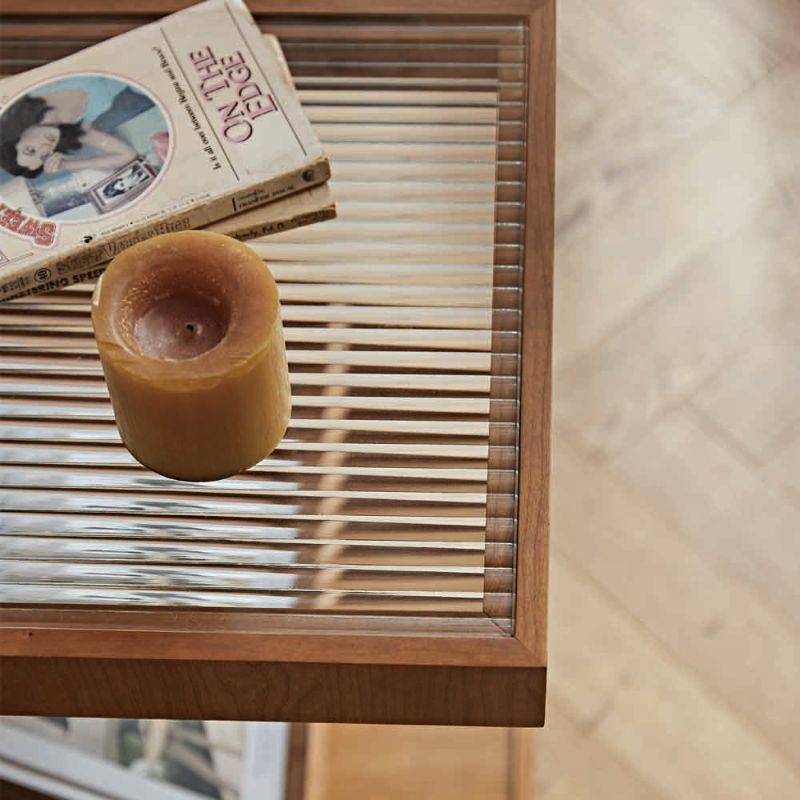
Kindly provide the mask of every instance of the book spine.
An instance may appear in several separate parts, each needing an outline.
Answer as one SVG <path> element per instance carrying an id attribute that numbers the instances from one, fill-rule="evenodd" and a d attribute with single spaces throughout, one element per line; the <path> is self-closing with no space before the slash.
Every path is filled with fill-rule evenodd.
<path id="1" fill-rule="evenodd" d="M 141 225 L 121 236 L 103 240 L 96 245 L 89 244 L 70 254 L 62 253 L 32 265 L 9 266 L 7 270 L 0 269 L 0 302 L 20 297 L 58 290 L 72 284 L 95 280 L 103 271 L 108 261 L 132 245 L 160 234 L 198 228 L 325 182 L 330 176 L 330 166 L 324 157 L 267 181 L 236 190 L 190 210 L 161 218 Z"/>
<path id="2" fill-rule="evenodd" d="M 301 227 L 337 218 L 336 209 L 334 205 L 297 213 L 291 216 L 258 223 L 253 223 L 237 227 L 235 216 L 228 222 L 227 229 L 217 231 L 223 234 L 244 242 Z M 110 262 L 105 261 L 87 270 L 83 273 L 73 276 L 69 283 L 81 283 L 96 279 L 106 270 Z M 217 222 L 199 229 L 213 231 L 221 225 Z M 25 295 L 19 294 L 14 297 L 20 297 Z M 27 294 L 35 294 L 35 291 Z"/>
<path id="3" fill-rule="evenodd" d="M 276 200 L 293 194 L 304 189 L 308 189 L 326 182 L 330 177 L 330 167 L 327 158 L 323 157 L 314 162 L 306 164 L 277 178 L 273 181 L 249 187 L 233 194 L 231 200 L 233 208 L 226 215 L 215 217 L 219 219 L 261 206 Z"/>
<path id="4" fill-rule="evenodd" d="M 242 229 L 236 229 L 225 234 L 240 241 L 247 241 L 258 238 L 336 218 L 335 206 L 323 208 L 298 214 L 289 218 L 249 226 Z"/>

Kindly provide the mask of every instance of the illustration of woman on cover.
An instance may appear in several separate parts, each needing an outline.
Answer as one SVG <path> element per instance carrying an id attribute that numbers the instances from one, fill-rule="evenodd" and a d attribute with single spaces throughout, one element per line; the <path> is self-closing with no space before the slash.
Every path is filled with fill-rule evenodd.
<path id="1" fill-rule="evenodd" d="M 0 119 L 0 166 L 9 174 L 31 179 L 47 174 L 85 169 L 115 170 L 136 158 L 137 154 L 132 146 L 112 133 L 116 128 L 155 105 L 148 97 L 128 86 L 115 94 L 110 104 L 103 111 L 96 106 L 103 101 L 102 92 L 88 92 L 81 88 L 66 88 L 39 95 L 34 93 L 26 94 L 4 110 Z M 88 148 L 90 154 L 69 155 Z M 93 78 L 95 84 L 106 79 Z"/>

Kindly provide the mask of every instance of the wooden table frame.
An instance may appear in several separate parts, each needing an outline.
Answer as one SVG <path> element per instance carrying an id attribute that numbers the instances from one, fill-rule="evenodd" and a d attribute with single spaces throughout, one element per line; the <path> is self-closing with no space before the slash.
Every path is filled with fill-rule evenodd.
<path id="1" fill-rule="evenodd" d="M 505 16 L 528 22 L 528 107 L 519 463 L 518 525 L 513 634 L 502 630 L 491 617 L 455 619 L 364 616 L 350 617 L 207 611 L 122 611 L 17 608 L 4 610 L 0 630 L 0 712 L 13 715 L 49 715 L 473 725 L 536 726 L 543 725 L 546 675 L 548 512 L 553 258 L 555 70 L 555 12 L 553 0 L 504 0 L 488 8 L 479 0 L 441 0 L 436 14 Z M 318 13 L 388 15 L 430 14 L 430 3 L 417 0 L 249 0 L 254 12 L 298 15 Z M 134 14 L 168 13 L 187 2 L 147 0 L 135 4 Z M 6 0 L 3 12 L 8 22 L 23 20 L 32 7 L 21 0 Z M 109 13 L 103 0 L 74 0 L 70 14 Z M 34 6 L 39 19 L 63 11 L 59 0 L 42 0 Z"/>

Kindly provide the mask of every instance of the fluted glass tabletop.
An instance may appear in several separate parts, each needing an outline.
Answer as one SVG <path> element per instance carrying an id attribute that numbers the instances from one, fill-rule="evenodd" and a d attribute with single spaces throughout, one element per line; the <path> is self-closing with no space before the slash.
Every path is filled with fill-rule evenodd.
<path id="1" fill-rule="evenodd" d="M 461 22 L 419 19 L 258 18 L 262 27 L 280 37 L 307 113 L 330 155 L 339 219 L 253 241 L 279 283 L 293 391 L 293 418 L 285 438 L 273 455 L 245 474 L 212 484 L 188 484 L 165 479 L 138 465 L 119 442 L 88 316 L 90 285 L 0 304 L 0 603 L 25 605 L 168 606 L 465 615 L 488 613 L 501 621 L 511 618 L 515 524 L 526 79 L 524 24 L 486 18 Z M 5 72 L 26 69 L 90 44 L 87 31 L 110 36 L 126 23 L 108 21 L 33 41 L 11 38 L 3 51 Z"/>

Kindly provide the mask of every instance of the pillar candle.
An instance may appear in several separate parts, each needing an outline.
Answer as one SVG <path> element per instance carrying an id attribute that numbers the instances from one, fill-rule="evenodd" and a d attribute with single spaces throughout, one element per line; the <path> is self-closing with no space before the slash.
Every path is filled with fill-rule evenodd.
<path id="1" fill-rule="evenodd" d="M 268 267 L 249 247 L 225 235 L 199 231 L 188 231 L 158 236 L 130 247 L 113 260 L 97 285 L 92 302 L 92 322 L 118 429 L 127 448 L 144 465 L 165 476 L 182 480 L 205 481 L 231 476 L 255 464 L 271 452 L 285 433 L 290 414 L 290 387 L 277 289 Z"/>

